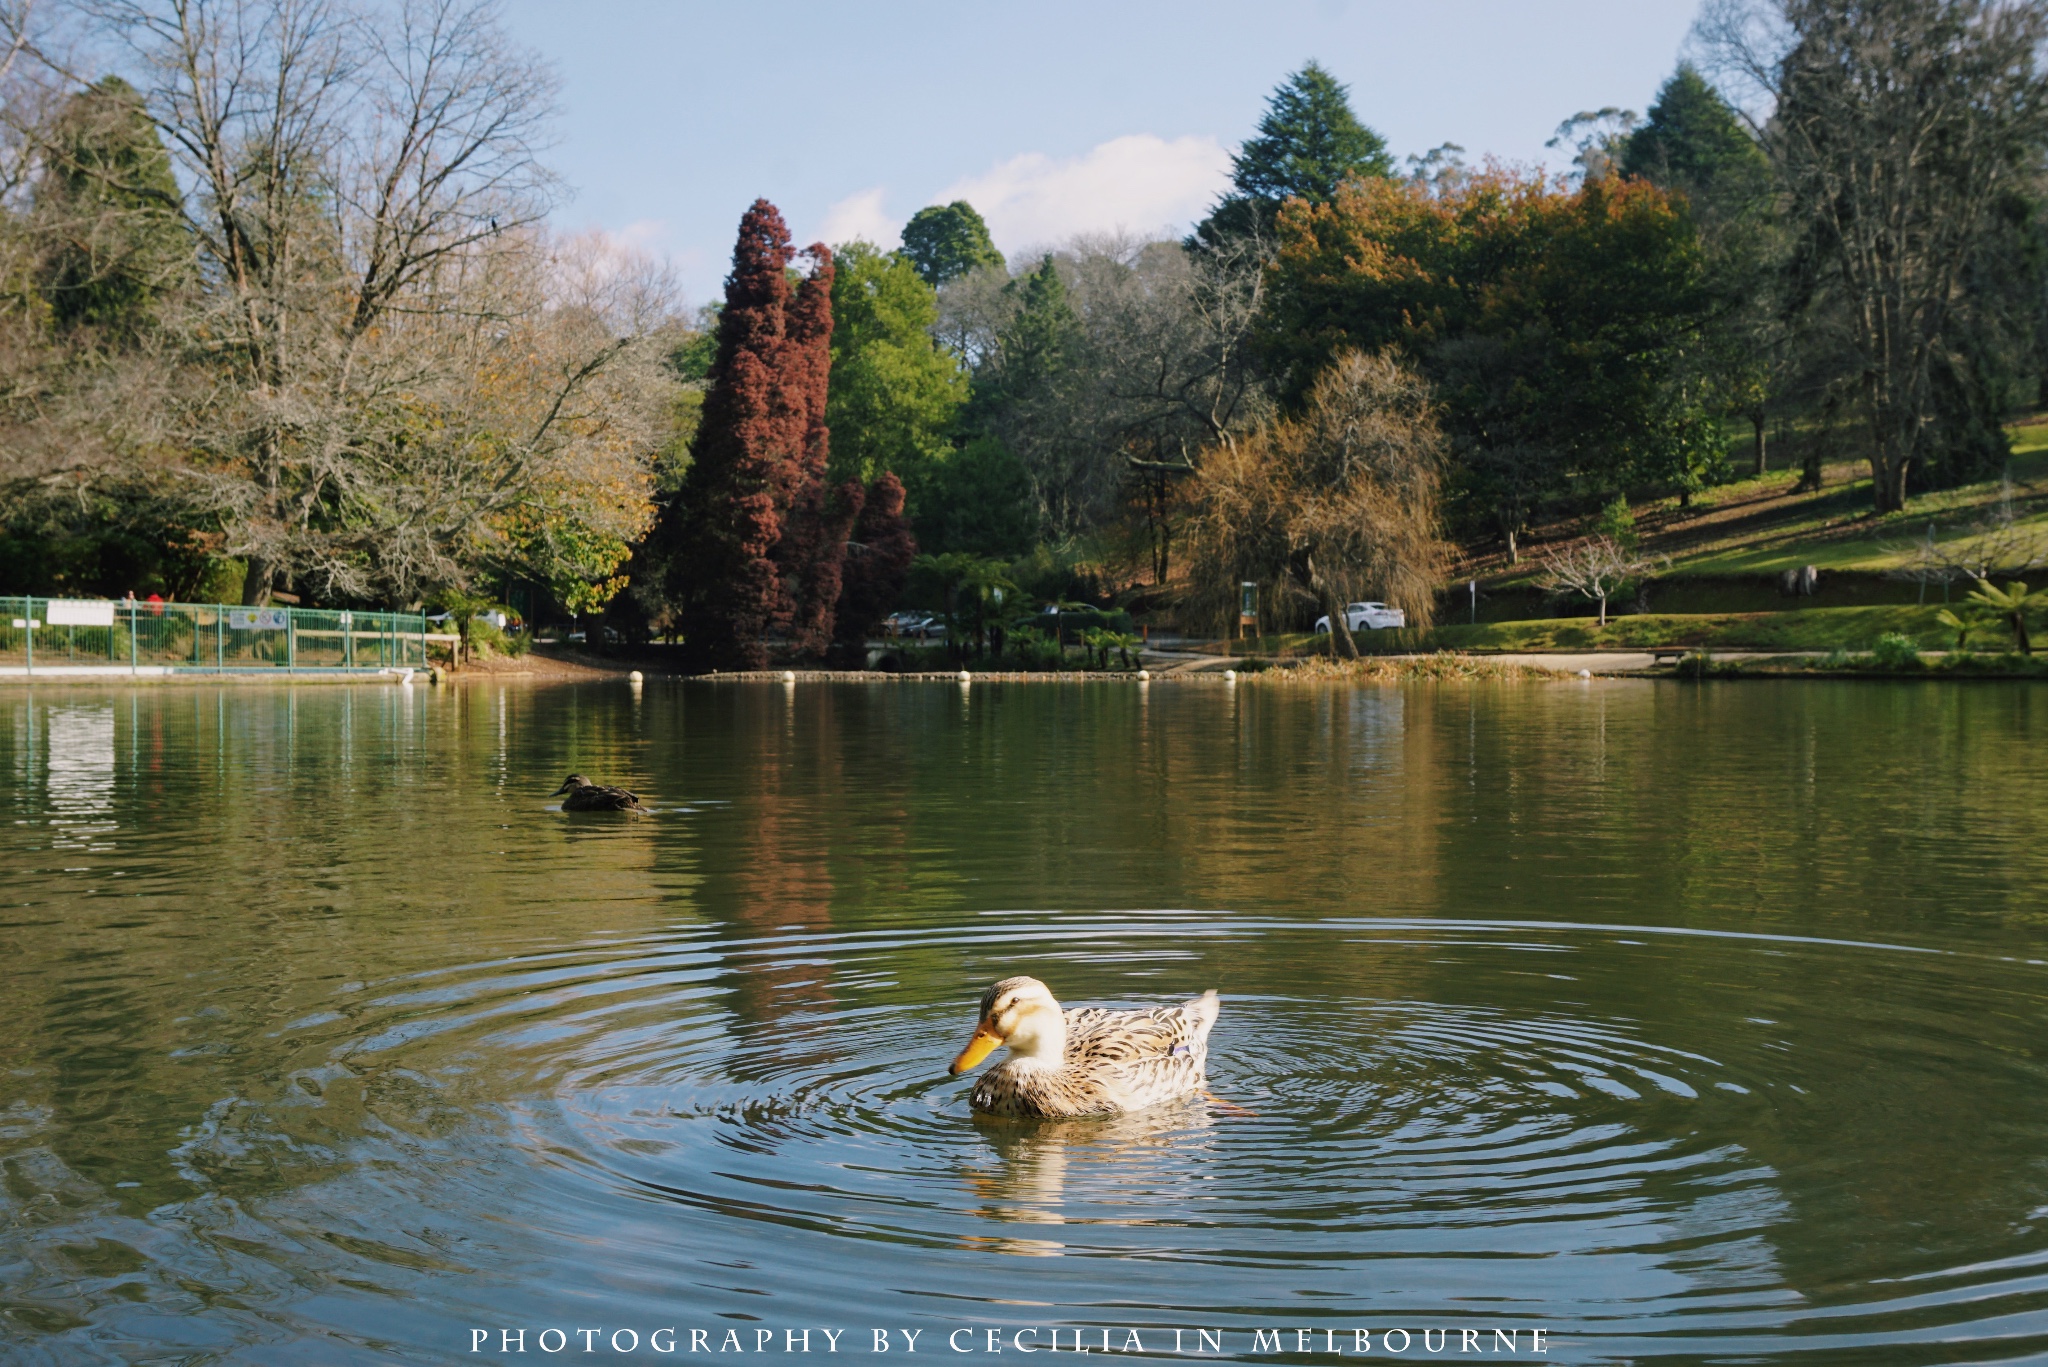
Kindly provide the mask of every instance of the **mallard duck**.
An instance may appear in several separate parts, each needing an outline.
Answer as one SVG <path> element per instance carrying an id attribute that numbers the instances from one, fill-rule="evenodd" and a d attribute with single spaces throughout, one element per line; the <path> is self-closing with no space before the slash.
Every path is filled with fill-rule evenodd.
<path id="1" fill-rule="evenodd" d="M 551 796 L 563 796 L 562 810 L 567 811 L 585 812 L 592 811 L 618 811 L 647 812 L 635 793 L 620 787 L 594 784 L 582 775 L 572 774 Z"/>
<path id="2" fill-rule="evenodd" d="M 969 1100 L 974 1110 L 991 1116 L 1049 1118 L 1115 1114 L 1199 1094 L 1204 1087 L 1207 1037 L 1220 1009 L 1215 991 L 1176 1005 L 1132 1012 L 1083 1007 L 1065 1011 L 1041 981 L 1022 975 L 998 982 L 981 998 L 979 1022 L 970 1041 L 949 1067 L 954 1076 L 975 1067 L 996 1048 L 1007 1044 L 1012 1056 L 978 1080 Z"/>

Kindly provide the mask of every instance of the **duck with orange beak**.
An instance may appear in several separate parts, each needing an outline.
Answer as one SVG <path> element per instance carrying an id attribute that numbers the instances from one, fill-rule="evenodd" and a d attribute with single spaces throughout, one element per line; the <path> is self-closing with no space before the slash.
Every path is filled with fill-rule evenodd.
<path id="1" fill-rule="evenodd" d="M 1064 1010 L 1043 982 L 1023 975 L 998 982 L 983 995 L 975 1033 L 948 1069 L 955 1076 L 980 1065 L 996 1048 L 1008 1046 L 1011 1056 L 978 1080 L 969 1100 L 975 1112 L 1007 1118 L 1055 1118 L 1116 1114 L 1202 1094 L 1205 1083 L 1207 1038 L 1220 1008 L 1215 991 L 1175 1005 L 1132 1012 L 1089 1007 Z"/>

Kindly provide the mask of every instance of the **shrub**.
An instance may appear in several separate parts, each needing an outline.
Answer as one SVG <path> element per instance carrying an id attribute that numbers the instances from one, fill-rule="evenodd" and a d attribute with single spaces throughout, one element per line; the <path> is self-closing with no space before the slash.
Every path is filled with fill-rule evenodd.
<path id="1" fill-rule="evenodd" d="M 1005 653 L 1022 665 L 1040 667 L 1058 666 L 1064 659 L 1064 652 L 1057 641 L 1035 626 L 1026 625 L 1011 629 L 1005 647 Z"/>
<path id="2" fill-rule="evenodd" d="M 1920 662 L 1918 646 L 1914 639 L 1901 633 L 1891 632 L 1880 635 L 1871 654 L 1877 664 L 1887 669 L 1907 669 L 1919 667 Z"/>
<path id="3" fill-rule="evenodd" d="M 1631 508 L 1625 494 L 1616 494 L 1604 507 L 1592 524 L 1591 531 L 1594 536 L 1606 538 L 1625 551 L 1634 551 L 1639 543 L 1639 536 Z"/>

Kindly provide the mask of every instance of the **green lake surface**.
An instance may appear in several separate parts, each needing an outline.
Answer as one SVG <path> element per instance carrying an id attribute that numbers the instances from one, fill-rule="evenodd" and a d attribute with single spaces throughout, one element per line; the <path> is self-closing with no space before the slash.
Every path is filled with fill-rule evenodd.
<path id="1" fill-rule="evenodd" d="M 1109 1344 L 1163 1359 L 1207 1328 L 1232 1358 L 1331 1360 L 1369 1330 L 1373 1357 L 1453 1359 L 1462 1329 L 1513 1331 L 1522 1360 L 1904 1364 L 2048 1359 L 2048 687 L 2037 684 L 1611 681 L 1350 688 L 1211 680 L 1085 684 L 43 687 L 0 694 L 0 1358 L 9 1364 L 654 1361 L 649 1335 L 674 1325 L 675 1360 L 713 1360 L 803 1331 L 863 1360 L 966 1360 L 952 1346 Z M 1014 972 L 1039 976 L 1068 1004 L 1151 1004 L 1219 989 L 1208 1103 L 1061 1126 L 976 1122 L 946 1064 L 968 1037 L 979 992 Z M 548 795 L 571 770 L 636 788 L 655 816 L 565 815 Z"/>

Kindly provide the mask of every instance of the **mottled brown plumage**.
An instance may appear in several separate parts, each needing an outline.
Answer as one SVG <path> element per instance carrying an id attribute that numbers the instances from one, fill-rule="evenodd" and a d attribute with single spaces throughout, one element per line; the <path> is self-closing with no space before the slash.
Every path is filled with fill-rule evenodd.
<path id="1" fill-rule="evenodd" d="M 647 812 L 635 793 L 620 787 L 593 784 L 582 775 L 572 774 L 552 796 L 563 796 L 562 810 L 575 812 L 616 811 Z"/>
<path id="2" fill-rule="evenodd" d="M 975 1035 L 950 1068 L 955 1075 L 973 1067 L 997 1047 L 1008 1045 L 1013 1056 L 980 1078 L 969 1101 L 976 1111 L 995 1116 L 1048 1118 L 1116 1114 L 1198 1094 L 1204 1087 L 1207 1039 L 1220 1007 L 1215 991 L 1176 1005 L 1132 1012 L 1087 1007 L 1064 1011 L 1042 982 L 1021 975 L 1000 981 L 983 996 Z"/>

